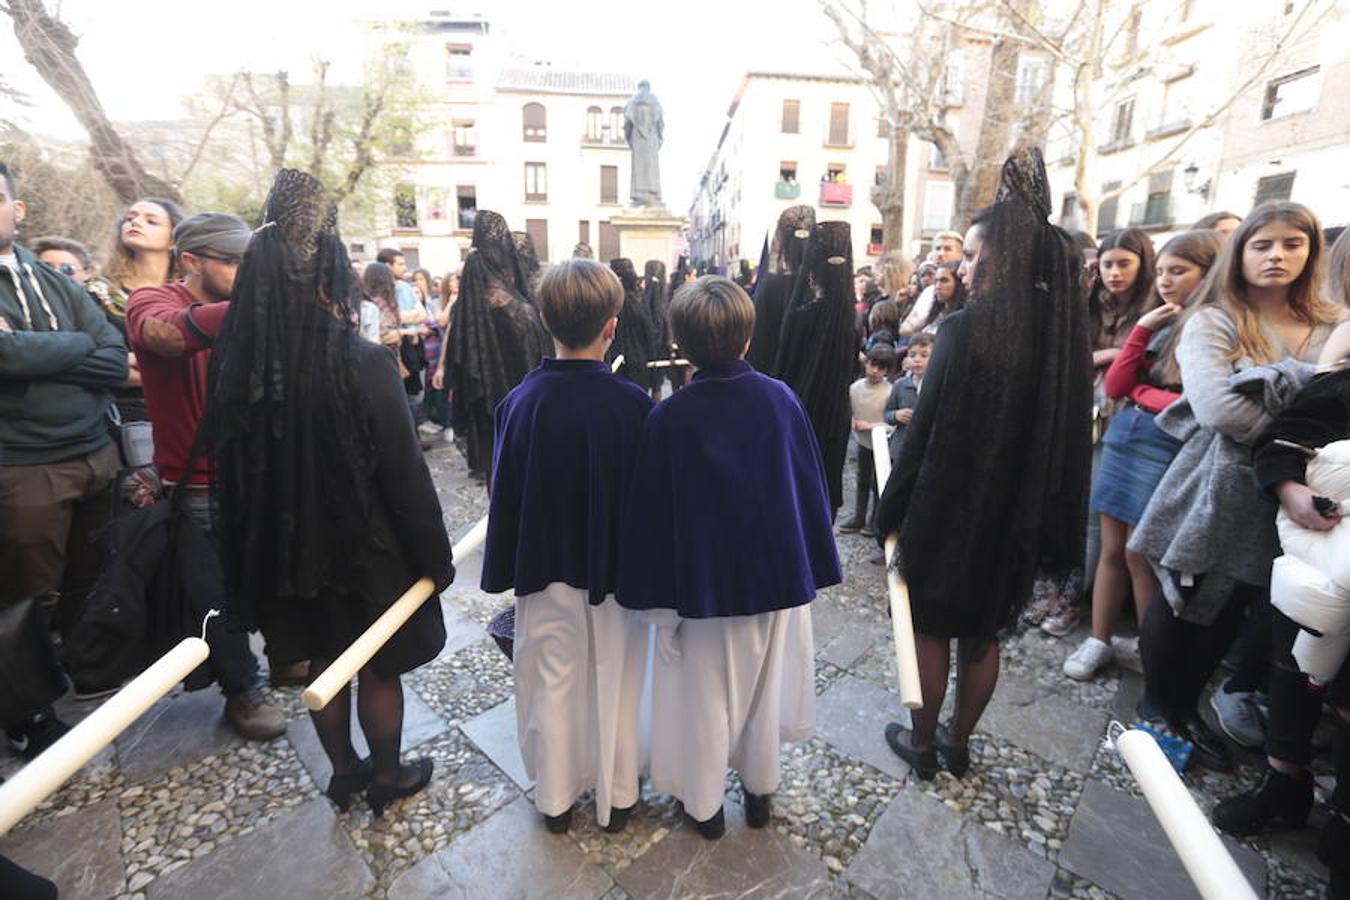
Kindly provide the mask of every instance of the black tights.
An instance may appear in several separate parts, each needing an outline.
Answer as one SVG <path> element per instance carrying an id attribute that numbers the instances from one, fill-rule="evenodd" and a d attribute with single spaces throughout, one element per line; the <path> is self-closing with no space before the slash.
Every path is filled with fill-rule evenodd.
<path id="1" fill-rule="evenodd" d="M 955 707 L 949 739 L 958 746 L 965 746 L 995 690 L 1000 666 L 1000 651 L 996 640 L 957 639 L 957 662 Z M 916 634 L 916 645 L 921 686 L 924 702 L 923 707 L 912 712 L 913 727 L 911 743 L 915 748 L 926 749 L 932 745 L 947 687 L 950 662 L 951 639 Z"/>
<path id="2" fill-rule="evenodd" d="M 375 783 L 390 785 L 401 782 L 405 775 L 400 763 L 400 750 L 403 719 L 403 694 L 399 677 L 381 678 L 367 665 L 359 670 L 357 684 L 357 711 L 360 724 L 370 750 Z M 352 774 L 357 770 L 359 759 L 351 740 L 351 692 L 349 688 L 339 692 L 327 706 L 310 714 L 321 743 L 333 767 L 334 773 L 340 775 Z M 331 660 L 312 660 L 310 671 L 311 681 L 331 664 Z"/>
<path id="3" fill-rule="evenodd" d="M 1140 627 L 1140 650 L 1144 671 L 1146 697 L 1175 724 L 1195 716 L 1200 695 L 1242 626 L 1248 605 L 1266 597 L 1266 588 L 1240 584 L 1212 624 L 1203 625 L 1185 621 L 1176 616 L 1165 597 L 1159 596 L 1151 603 Z"/>

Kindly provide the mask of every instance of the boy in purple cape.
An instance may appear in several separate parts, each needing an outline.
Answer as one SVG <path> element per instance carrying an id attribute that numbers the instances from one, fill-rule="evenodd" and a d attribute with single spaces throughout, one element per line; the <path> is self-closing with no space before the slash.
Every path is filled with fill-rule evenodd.
<path id="1" fill-rule="evenodd" d="M 677 797 L 705 837 L 718 838 L 725 830 L 722 804 L 727 766 L 737 769 L 745 786 L 747 824 L 761 828 L 769 822 L 770 796 L 778 787 L 780 741 L 805 739 L 814 735 L 813 644 L 809 604 L 818 588 L 841 582 L 824 469 L 814 433 L 800 401 L 787 385 L 756 372 L 743 358 L 753 329 L 754 306 L 743 290 L 727 277 L 705 276 L 677 291 L 669 313 L 675 340 L 697 370 L 688 386 L 659 405 L 647 418 L 632 486 L 624 508 L 618 601 L 657 626 L 653 695 L 651 776 L 654 788 Z"/>
<path id="2" fill-rule="evenodd" d="M 514 669 L 519 745 L 527 773 L 535 782 L 535 804 L 551 833 L 567 831 L 577 796 L 594 787 L 598 823 L 612 833 L 623 829 L 639 794 L 638 709 L 646 664 L 648 629 L 637 615 L 619 607 L 614 601 L 620 504 L 633 471 L 642 425 L 652 403 L 644 391 L 612 373 L 602 357 L 613 338 L 624 294 L 618 278 L 607 267 L 587 259 L 573 259 L 548 268 L 538 288 L 538 304 L 558 356 L 545 358 L 497 407 L 489 519 L 480 586 L 489 593 L 516 590 Z"/>

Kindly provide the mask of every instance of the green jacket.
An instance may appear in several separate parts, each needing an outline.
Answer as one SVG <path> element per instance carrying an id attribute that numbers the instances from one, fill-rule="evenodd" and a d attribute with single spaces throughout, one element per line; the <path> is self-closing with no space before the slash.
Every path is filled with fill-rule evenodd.
<path id="1" fill-rule="evenodd" d="M 20 272 L 0 266 L 0 315 L 11 331 L 0 331 L 0 443 L 3 465 L 38 465 L 72 459 L 95 451 L 109 442 L 108 412 L 112 399 L 111 388 L 128 378 L 128 355 L 123 339 L 90 295 L 72 279 L 39 261 L 26 249 L 16 246 Z M 22 283 L 23 301 L 15 284 Z"/>

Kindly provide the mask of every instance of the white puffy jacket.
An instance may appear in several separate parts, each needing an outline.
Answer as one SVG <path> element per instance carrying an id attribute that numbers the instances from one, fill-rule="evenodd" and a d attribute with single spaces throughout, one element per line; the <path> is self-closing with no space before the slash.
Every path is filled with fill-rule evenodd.
<path id="1" fill-rule="evenodd" d="M 1300 633 L 1293 652 L 1302 670 L 1320 684 L 1334 679 L 1350 649 L 1350 523 L 1342 523 L 1327 531 L 1312 531 L 1295 524 L 1281 507 L 1276 520 L 1283 554 L 1274 561 L 1271 582 L 1271 603 L 1308 631 Z M 1350 500 L 1350 440 L 1343 440 L 1323 446 L 1307 464 L 1306 483 L 1315 493 L 1341 501 L 1343 511 Z"/>

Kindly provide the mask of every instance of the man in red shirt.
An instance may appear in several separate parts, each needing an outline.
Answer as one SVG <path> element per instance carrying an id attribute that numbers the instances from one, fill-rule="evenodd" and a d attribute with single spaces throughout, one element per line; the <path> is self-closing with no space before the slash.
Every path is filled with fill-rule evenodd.
<path id="1" fill-rule="evenodd" d="M 154 462 L 166 485 L 177 485 L 184 480 L 194 439 L 206 405 L 209 350 L 225 319 L 236 272 L 252 233 L 243 219 L 223 213 L 202 213 L 183 220 L 174 230 L 175 251 L 184 276 L 181 282 L 135 290 L 127 306 L 128 337 L 140 364 L 145 400 L 154 432 Z M 209 663 L 226 696 L 225 717 L 242 736 L 252 739 L 271 739 L 285 732 L 286 717 L 281 709 L 267 702 L 258 663 L 245 636 L 216 626 L 207 630 L 211 651 Z M 211 470 L 206 459 L 197 462 L 186 486 L 186 509 L 197 525 L 211 532 L 209 497 Z"/>

